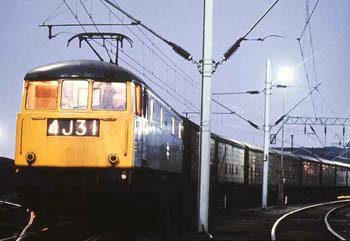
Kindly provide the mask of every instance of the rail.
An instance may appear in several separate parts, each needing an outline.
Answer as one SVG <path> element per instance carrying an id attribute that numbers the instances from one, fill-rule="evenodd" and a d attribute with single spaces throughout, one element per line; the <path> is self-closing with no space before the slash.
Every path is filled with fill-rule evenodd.
<path id="1" fill-rule="evenodd" d="M 273 225 L 272 229 L 271 230 L 271 240 L 275 241 L 276 239 L 276 231 L 277 227 L 282 220 L 291 215 L 298 212 L 309 209 L 325 205 L 335 204 L 337 203 L 350 202 L 350 200 L 342 200 L 338 201 L 335 201 L 323 203 L 317 204 L 312 205 L 301 208 L 290 212 L 285 214 L 278 219 Z"/>
<path id="2" fill-rule="evenodd" d="M 346 239 L 342 236 L 336 232 L 335 231 L 331 226 L 328 220 L 329 215 L 335 211 L 336 210 L 342 208 L 346 206 L 348 206 L 348 204 L 343 205 L 338 207 L 336 207 L 327 212 L 327 214 L 325 216 L 324 221 L 329 232 L 331 232 L 334 236 L 340 240 L 345 241 Z"/>

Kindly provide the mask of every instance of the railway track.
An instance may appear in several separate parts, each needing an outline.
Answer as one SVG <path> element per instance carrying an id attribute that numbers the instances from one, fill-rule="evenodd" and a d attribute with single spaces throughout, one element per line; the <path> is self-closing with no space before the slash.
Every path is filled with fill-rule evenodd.
<path id="1" fill-rule="evenodd" d="M 339 207 L 334 208 L 327 213 L 325 217 L 325 222 L 328 230 L 332 233 L 334 237 L 340 240 L 350 240 L 350 230 L 349 226 L 350 220 L 350 204 L 346 204 Z"/>
<path id="2" fill-rule="evenodd" d="M 19 236 L 19 234 L 21 230 L 26 223 L 28 216 L 28 212 L 22 208 L 20 204 L 4 199 L 6 200 L 0 200 L 0 240 L 3 241 L 12 240 L 16 240 Z"/>
<path id="3" fill-rule="evenodd" d="M 340 200 L 342 201 L 337 201 L 318 204 L 309 206 L 295 210 L 284 215 L 277 220 L 274 224 L 271 231 L 271 240 L 334 240 L 340 237 L 335 237 L 333 233 L 327 228 L 327 221 L 330 214 L 341 207 L 345 207 L 344 203 L 350 203 L 350 200 Z M 339 216 L 340 220 L 344 220 L 344 215 L 343 217 Z"/>

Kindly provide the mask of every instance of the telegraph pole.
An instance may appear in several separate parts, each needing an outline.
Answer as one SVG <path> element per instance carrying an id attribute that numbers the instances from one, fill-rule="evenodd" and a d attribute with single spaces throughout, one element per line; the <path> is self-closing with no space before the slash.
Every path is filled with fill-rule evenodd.
<path id="1" fill-rule="evenodd" d="M 270 98 L 272 86 L 271 77 L 271 61 L 267 58 L 266 65 L 266 69 L 265 90 L 265 112 L 264 133 L 264 152 L 263 173 L 263 177 L 262 198 L 262 208 L 265 209 L 267 208 L 268 186 L 268 175 L 269 159 L 269 155 L 270 133 L 270 125 L 269 121 L 270 109 Z"/>
<path id="2" fill-rule="evenodd" d="M 209 190 L 210 168 L 210 143 L 211 133 L 210 129 L 211 123 L 210 117 L 211 111 L 211 83 L 213 68 L 212 50 L 213 22 L 213 0 L 204 0 L 203 34 L 202 64 L 201 68 L 202 72 L 202 83 L 201 106 L 200 136 L 200 164 L 199 187 L 199 204 L 198 227 L 198 231 L 208 232 L 208 221 L 209 199 Z"/>

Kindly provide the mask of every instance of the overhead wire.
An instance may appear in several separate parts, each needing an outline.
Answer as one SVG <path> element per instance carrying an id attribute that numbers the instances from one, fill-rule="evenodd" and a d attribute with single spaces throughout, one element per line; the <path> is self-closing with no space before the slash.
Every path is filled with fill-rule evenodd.
<path id="1" fill-rule="evenodd" d="M 313 39 L 311 26 L 311 22 L 310 20 L 308 25 L 309 27 L 309 34 L 310 44 L 311 48 L 312 58 L 314 73 L 315 83 L 313 84 L 318 84 L 318 77 L 316 65 L 315 54 L 314 50 Z M 308 2 L 307 3 L 307 14 L 309 17 L 309 6 Z M 308 1 L 309 0 L 307 0 L 305 1 Z"/>
<path id="2" fill-rule="evenodd" d="M 298 39 L 301 39 L 302 38 L 309 23 L 317 7 L 320 0 L 317 0 L 317 1 L 314 6 L 310 16 L 308 18 L 302 31 Z"/>
<path id="3" fill-rule="evenodd" d="M 109 0 L 102 0 L 107 3 L 117 10 L 125 15 L 129 18 L 131 19 L 139 25 L 141 26 L 153 35 L 164 42 L 165 43 L 169 45 L 178 55 L 182 57 L 188 61 L 190 61 L 198 66 L 198 62 L 194 60 L 192 55 L 190 53 L 180 46 L 168 40 L 157 33 L 152 29 L 144 24 L 138 19 L 137 19 L 123 9 L 118 5 L 113 3 Z"/>
<path id="4" fill-rule="evenodd" d="M 68 8 L 54 15 L 54 14 L 59 8 L 60 7 L 55 7 L 57 8 L 49 15 L 45 21 L 42 22 L 45 23 L 49 20 L 57 17 L 58 16 L 59 16 L 67 12 L 68 11 L 70 10 Z M 64 2 L 63 0 L 60 5 L 59 3 L 59 6 L 61 6 Z M 84 0 L 84 2 L 88 1 L 89 0 Z M 77 6 L 75 5 L 74 5 L 73 8 Z"/>
<path id="5" fill-rule="evenodd" d="M 298 41 L 299 45 L 299 49 L 301 54 L 303 64 L 305 73 L 305 75 L 307 82 L 309 90 L 311 91 L 311 85 L 309 75 L 307 70 L 306 63 L 304 56 L 304 55 L 301 44 L 300 45 L 300 41 Z M 311 95 L 311 101 L 313 108 L 315 118 L 317 116 L 316 113 L 315 106 L 312 94 Z"/>
<path id="6" fill-rule="evenodd" d="M 313 15 L 318 5 L 319 1 L 319 0 L 316 2 L 312 10 L 311 14 L 309 14 L 309 12 L 308 1 L 306 0 L 306 4 L 307 16 L 306 22 L 303 29 L 300 34 L 299 37 L 298 39 L 297 37 L 300 53 L 302 58 L 305 74 L 305 75 L 309 89 L 310 91 L 311 89 L 311 85 L 309 76 L 308 72 L 304 55 L 303 49 L 300 42 L 304 34 L 307 27 L 310 26 L 310 22 Z M 312 94 L 311 96 L 311 101 L 313 109 L 314 114 L 315 118 L 317 116 L 316 111 L 315 105 Z M 309 27 L 310 29 L 310 35 L 311 45 L 313 60 L 314 61 L 314 50 L 312 40 L 311 31 L 311 27 Z M 316 67 L 315 62 L 313 62 L 314 64 L 314 71 L 316 72 Z M 317 74 L 314 76 L 316 77 L 318 75 Z M 319 81 L 316 81 L 316 85 L 318 82 Z"/>
<path id="7" fill-rule="evenodd" d="M 169 66 L 173 71 L 175 71 L 174 67 L 171 66 L 172 63 L 182 74 L 182 78 L 193 86 L 197 88 L 198 88 L 198 83 L 197 83 L 190 77 L 189 77 L 187 73 L 186 73 L 179 67 L 162 51 L 160 49 L 156 44 L 147 37 L 146 38 L 147 40 L 151 42 L 152 46 L 154 46 L 160 53 L 166 57 L 171 64 L 167 63 L 167 61 L 163 58 L 157 53 L 147 44 L 143 41 L 143 39 L 134 32 L 130 27 L 126 26 L 126 27 L 141 43 L 145 45 L 148 50 L 150 51 L 157 57 L 165 64 Z M 116 15 L 114 11 L 112 11 L 110 7 L 103 1 L 105 0 L 100 0 L 100 1 L 104 7 L 105 6 L 111 12 L 114 17 L 120 21 L 121 21 L 120 17 Z M 147 35 L 142 31 L 140 30 L 141 33 L 145 36 Z"/>
<path id="8" fill-rule="evenodd" d="M 53 10 L 51 14 L 49 14 L 49 16 L 42 22 L 45 23 L 53 16 L 53 14 L 62 6 L 63 2 L 60 2 L 60 4 L 58 4 L 58 6 Z"/>
<path id="9" fill-rule="evenodd" d="M 255 128 L 260 128 L 256 124 L 240 115 L 234 111 L 230 108 L 224 105 L 218 101 L 214 99 L 212 99 L 212 101 L 230 112 L 230 113 L 235 115 L 241 119 L 247 122 L 252 126 Z M 118 10 L 120 11 L 131 19 L 134 20 L 136 19 L 132 17 L 119 7 L 117 3 L 114 4 L 120 8 Z M 131 33 L 133 33 L 135 37 L 136 37 L 143 43 L 144 43 L 136 33 L 131 30 L 128 26 L 126 26 Z M 163 59 L 157 54 L 147 45 L 145 44 L 146 47 L 159 58 L 165 63 Z M 111 11 L 111 10 L 104 2 L 104 0 L 100 0 L 101 2 L 107 9 Z M 166 40 L 157 34 L 152 30 L 151 32 L 154 33 L 164 41 L 170 42 L 167 40 Z M 194 87 L 199 90 L 201 88 L 196 84 L 198 83 L 191 83 L 192 85 L 195 84 Z M 119 17 L 112 11 L 112 13 L 114 16 L 115 17 L 121 21 Z M 151 43 L 152 45 L 156 46 L 153 41 L 151 41 L 147 36 L 147 38 Z M 141 30 L 140 30 L 143 35 L 146 36 L 146 34 Z M 272 7 L 276 4 L 279 0 L 277 0 L 273 6 Z M 172 70 L 176 72 L 177 71 L 172 68 Z M 167 58 L 170 62 L 170 58 L 168 57 Z M 160 50 L 157 46 L 156 48 L 159 50 Z M 164 54 L 162 51 L 160 52 L 163 54 Z M 168 64 L 166 65 L 170 67 Z M 266 12 L 265 16 L 267 14 Z M 262 19 L 264 17 L 263 15 Z M 147 30 L 149 30 L 148 27 Z M 253 29 L 252 27 L 251 31 Z M 172 61 L 171 61 L 172 63 L 174 62 Z M 183 70 L 180 71 L 183 72 Z"/>
<path id="10" fill-rule="evenodd" d="M 163 62 L 167 67 L 171 69 L 176 73 L 178 73 L 175 68 L 171 66 L 172 65 L 168 63 L 157 53 L 147 44 L 130 28 L 128 26 L 127 28 L 143 45 L 144 46 Z M 183 75 L 180 75 L 183 79 L 189 83 L 194 87 L 198 89 L 200 88 L 192 81 L 187 78 Z M 112 14 L 112 15 L 120 21 L 122 21 L 105 3 L 101 0 L 101 2 Z M 181 70 L 179 71 L 184 74 L 185 72 L 182 70 L 176 65 L 177 68 Z M 152 42 L 151 42 L 153 46 L 157 46 Z M 145 69 L 144 64 L 143 67 L 144 71 Z M 168 56 L 167 59 L 170 59 Z M 163 55 L 166 55 L 163 53 L 162 51 Z M 126 54 L 123 52 L 122 52 L 122 53 Z M 153 71 L 149 72 L 152 73 L 152 72 Z M 142 74 L 144 73 L 142 72 L 141 72 Z M 130 57 L 129 55 L 128 57 Z"/>
<path id="11" fill-rule="evenodd" d="M 72 9 L 66 1 L 67 0 L 63 0 L 64 3 L 74 17 L 79 24 L 82 29 L 83 29 L 86 34 L 87 32 L 87 31 L 83 25 L 80 21 L 76 13 L 75 15 Z M 93 21 L 93 23 L 95 26 L 96 28 L 96 25 Z"/>
<path id="12" fill-rule="evenodd" d="M 223 55 L 222 59 L 220 61 L 216 62 L 214 66 L 214 70 L 216 70 L 218 66 L 222 64 L 230 58 L 238 49 L 239 48 L 242 41 L 246 40 L 246 38 L 255 28 L 265 17 L 273 8 L 279 1 L 280 0 L 276 0 L 262 15 L 248 31 L 246 34 L 241 37 L 234 43 L 229 47 Z"/>
<path id="13" fill-rule="evenodd" d="M 196 107 L 191 105 L 193 104 L 187 104 L 188 100 L 181 95 L 181 94 L 176 91 L 176 89 L 172 88 L 166 83 L 158 76 L 154 74 L 154 71 L 150 71 L 150 70 L 144 67 L 144 65 L 143 65 L 126 53 L 121 48 L 121 53 L 122 53 L 136 64 L 141 67 L 158 80 L 158 81 L 167 86 L 167 88 L 172 90 L 178 97 L 176 97 L 171 91 L 169 94 L 169 91 L 158 84 L 150 78 L 140 71 L 139 71 L 133 66 L 125 60 L 123 59 L 122 61 L 130 67 L 131 67 L 136 71 L 144 76 L 148 79 L 153 83 L 155 84 L 164 91 L 165 91 L 171 96 L 182 104 L 191 109 L 195 108 Z M 99 33 L 99 31 L 98 28 L 95 24 L 95 27 Z M 90 19 L 94 22 L 92 18 Z M 114 54 L 114 53 L 112 50 L 111 52 Z M 113 43 L 110 44 L 113 45 Z"/>
<path id="14" fill-rule="evenodd" d="M 153 76 L 167 86 L 168 88 L 173 90 L 179 97 L 175 97 L 173 93 L 169 93 L 169 91 L 161 86 L 161 89 L 185 106 L 189 108 L 195 108 L 191 102 L 190 102 L 181 95 L 174 89 L 161 80 L 161 78 L 157 76 L 149 70 L 142 65 L 143 69 L 147 69 L 147 72 L 152 73 Z M 250 121 L 234 111 L 230 108 L 221 103 L 217 100 L 212 100 L 212 101 L 230 112 L 230 114 L 236 115 L 236 116 L 245 121 L 255 128 L 259 129 L 258 125 L 257 125 L 251 121 Z M 79 19 L 76 12 L 75 14 L 68 4 L 65 0 L 63 0 L 68 9 L 75 18 L 81 27 L 86 33 L 87 31 L 82 24 Z M 131 67 L 136 71 L 144 76 L 152 82 L 155 83 L 154 81 L 136 68 L 123 59 L 123 62 L 127 64 Z M 80 0 L 81 5 L 82 4 L 84 9 L 86 13 L 92 21 L 94 26 L 97 30 L 98 32 L 98 28 L 92 18 L 82 1 Z M 112 54 L 114 52 L 112 51 L 107 49 L 105 45 L 103 45 L 99 44 L 96 40 L 93 41 L 103 48 L 108 52 L 109 50 Z M 141 64 L 137 62 L 137 61 L 123 51 L 120 52 L 122 53 L 135 62 L 135 60 L 139 66 Z M 179 73 L 175 69 L 170 66 L 172 65 L 165 63 L 167 62 L 163 59 L 162 59 L 167 66 L 167 67 L 171 68 L 175 73 Z M 141 41 L 140 37 L 129 28 L 128 29 Z M 150 49 L 152 53 L 156 54 L 157 57 L 159 57 L 148 45 L 144 45 Z M 188 105 L 187 102 L 191 103 L 191 105 Z M 112 13 L 116 18 L 116 16 L 112 11 Z M 184 101 L 179 100 L 184 98 Z M 79 4 L 76 4 L 77 8 Z M 153 42 L 151 43 L 156 46 Z M 166 56 L 163 51 L 162 53 Z M 167 59 L 170 60 L 169 56 Z M 196 88 L 199 89 L 198 85 Z M 145 35 L 143 31 L 142 31 L 144 35 Z M 158 47 L 156 48 L 160 50 Z M 180 69 L 178 66 L 176 67 Z M 159 85 L 156 86 L 160 87 Z M 183 75 L 182 78 L 184 78 Z M 108 7 L 107 8 L 110 10 Z M 183 71 L 181 70 L 184 73 Z"/>
<path id="15" fill-rule="evenodd" d="M 312 88 L 306 96 L 305 96 L 293 106 L 290 110 L 285 113 L 275 122 L 274 126 L 278 125 L 281 121 L 284 121 L 284 118 L 290 113 L 299 105 L 309 96 L 313 93 L 312 92 L 316 90 L 322 83 L 319 83 L 319 84 Z"/>
<path id="16" fill-rule="evenodd" d="M 96 24 L 91 15 L 88 11 L 83 2 L 81 1 L 83 0 L 79 0 L 83 8 L 93 24 L 97 32 L 100 33 L 100 32 L 97 26 L 96 25 Z M 106 44 L 103 44 L 110 61 L 111 63 L 112 61 L 112 59 L 106 46 L 104 45 Z M 103 43 L 105 43 L 105 39 L 103 37 Z"/>
<path id="17" fill-rule="evenodd" d="M 152 45 L 154 47 L 170 62 L 182 73 L 189 79 L 193 81 L 196 85 L 197 84 L 194 79 L 185 72 L 184 72 L 182 68 L 181 68 L 166 54 L 149 38 L 139 26 L 136 26 L 143 35 Z M 120 7 L 116 1 L 117 0 L 113 0 L 114 4 Z"/>
<path id="18" fill-rule="evenodd" d="M 321 98 L 331 112 L 335 117 L 336 115 L 336 114 L 331 106 L 326 100 L 319 90 L 317 89 L 316 91 L 318 92 Z"/>

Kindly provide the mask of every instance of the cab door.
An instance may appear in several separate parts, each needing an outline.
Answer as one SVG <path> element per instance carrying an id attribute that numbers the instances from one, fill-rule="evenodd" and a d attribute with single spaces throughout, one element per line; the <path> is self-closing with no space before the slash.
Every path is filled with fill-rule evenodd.
<path id="1" fill-rule="evenodd" d="M 134 84 L 135 112 L 135 135 L 134 137 L 135 141 L 135 145 L 134 158 L 135 166 L 139 166 L 139 168 L 142 164 L 142 160 L 144 156 L 144 144 L 143 146 L 144 140 L 144 118 L 145 114 L 144 103 L 143 98 L 144 100 L 143 87 L 138 84 Z"/>

